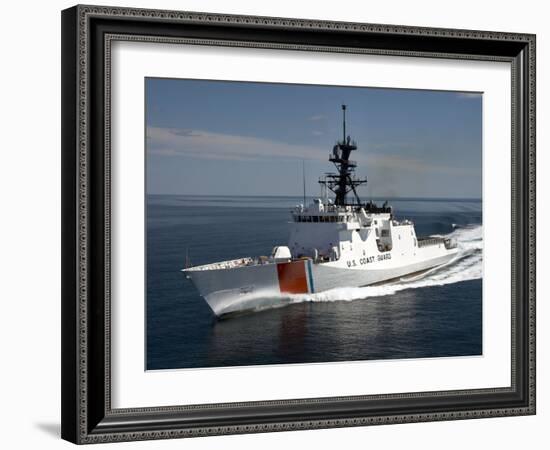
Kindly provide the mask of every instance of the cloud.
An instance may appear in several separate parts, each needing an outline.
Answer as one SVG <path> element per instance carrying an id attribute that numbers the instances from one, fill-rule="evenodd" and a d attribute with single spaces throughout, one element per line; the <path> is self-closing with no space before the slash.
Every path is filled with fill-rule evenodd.
<path id="1" fill-rule="evenodd" d="M 149 155 L 180 156 L 207 159 L 236 160 L 250 160 L 280 158 L 292 158 L 320 160 L 328 159 L 328 150 L 313 146 L 293 144 L 262 138 L 211 132 L 203 130 L 194 130 L 152 127 L 147 127 L 147 151 Z"/>
<path id="2" fill-rule="evenodd" d="M 461 167 L 434 165 L 418 159 L 400 156 L 401 155 L 387 155 L 371 153 L 365 157 L 367 166 L 373 166 L 380 170 L 390 170 L 394 172 L 399 171 L 412 172 L 419 175 L 422 174 L 432 173 L 454 175 L 469 175 L 478 173 L 477 169 Z"/>
<path id="3" fill-rule="evenodd" d="M 326 116 L 322 114 L 318 114 L 316 115 L 311 116 L 307 119 L 310 121 L 320 121 L 325 119 L 326 117 Z"/>
<path id="4" fill-rule="evenodd" d="M 172 131 L 175 135 L 180 136 L 201 136 L 200 132 L 198 132 L 194 130 L 177 129 L 173 129 Z"/>
<path id="5" fill-rule="evenodd" d="M 369 149 L 382 150 L 391 149 L 414 150 L 420 148 L 420 144 L 413 141 L 385 141 L 383 142 L 379 142 L 369 143 L 368 146 Z"/>
<path id="6" fill-rule="evenodd" d="M 321 136 L 325 134 L 323 131 L 315 130 L 313 130 L 312 133 L 314 136 Z"/>
<path id="7" fill-rule="evenodd" d="M 463 99 L 480 99 L 482 95 L 482 93 L 477 92 L 460 92 L 456 93 L 457 97 Z"/>
<path id="8" fill-rule="evenodd" d="M 328 163 L 328 159 L 332 143 L 324 147 L 294 144 L 263 138 L 212 132 L 203 130 L 177 129 L 171 128 L 147 127 L 147 155 L 155 155 L 175 157 L 187 157 L 214 160 L 246 160 L 303 159 L 319 161 Z M 355 153 L 351 158 L 363 163 L 358 167 L 359 173 L 364 165 L 367 171 L 374 170 L 393 172 L 399 171 L 412 173 L 416 175 L 432 173 L 462 175 L 478 173 L 473 169 L 459 167 L 435 165 L 414 157 L 368 151 Z"/>

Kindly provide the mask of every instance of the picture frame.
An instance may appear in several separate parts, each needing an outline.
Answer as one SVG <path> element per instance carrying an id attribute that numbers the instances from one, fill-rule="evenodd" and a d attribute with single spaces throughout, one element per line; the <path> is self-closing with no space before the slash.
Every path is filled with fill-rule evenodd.
<path id="1" fill-rule="evenodd" d="M 326 21 L 79 5 L 62 11 L 62 422 L 62 438 L 77 444 L 277 431 L 477 418 L 535 414 L 535 35 L 525 34 Z M 510 386 L 470 389 L 313 398 L 300 398 L 223 403 L 119 408 L 112 407 L 111 308 L 111 208 L 110 185 L 112 181 L 111 164 L 110 80 L 111 44 L 117 41 L 153 42 L 159 45 L 186 42 L 194 45 L 308 51 L 445 59 L 459 61 L 471 60 L 508 62 L 511 66 L 511 152 L 512 156 L 511 191 L 511 360 Z"/>

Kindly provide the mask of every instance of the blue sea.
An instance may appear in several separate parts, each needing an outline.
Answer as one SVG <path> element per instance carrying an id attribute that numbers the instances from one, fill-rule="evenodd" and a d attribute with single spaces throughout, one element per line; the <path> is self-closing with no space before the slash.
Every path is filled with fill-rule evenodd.
<path id="1" fill-rule="evenodd" d="M 481 200 L 389 199 L 397 218 L 414 220 L 417 235 L 450 235 L 458 240 L 459 255 L 453 262 L 423 275 L 380 286 L 338 289 L 321 293 L 297 297 L 287 306 L 259 311 L 218 320 L 190 282 L 182 273 L 187 252 L 193 265 L 249 256 L 269 255 L 274 245 L 287 243 L 291 207 L 304 201 L 297 197 L 249 197 L 148 195 L 147 199 L 146 364 L 148 370 L 258 365 L 481 355 L 482 351 L 482 206 Z"/>

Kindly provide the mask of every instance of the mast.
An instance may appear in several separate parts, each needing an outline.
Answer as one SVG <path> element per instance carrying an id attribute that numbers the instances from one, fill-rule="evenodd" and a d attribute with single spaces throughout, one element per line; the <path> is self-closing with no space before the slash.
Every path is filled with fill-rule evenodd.
<path id="1" fill-rule="evenodd" d="M 356 141 L 352 141 L 350 136 L 346 134 L 346 112 L 347 106 L 342 104 L 343 124 L 343 130 L 342 141 L 338 141 L 334 147 L 330 156 L 329 161 L 334 163 L 338 173 L 327 173 L 324 180 L 319 180 L 319 184 L 323 184 L 331 190 L 335 195 L 335 205 L 341 206 L 352 205 L 360 205 L 361 202 L 356 189 L 358 186 L 367 182 L 367 178 L 361 179 L 356 178 L 354 173 L 357 163 L 349 159 L 351 152 L 357 149 Z M 347 194 L 352 191 L 355 199 L 349 204 L 347 200 Z"/>
<path id="2" fill-rule="evenodd" d="M 303 159 L 302 161 L 303 165 L 302 163 L 303 187 L 303 204 L 305 208 L 306 206 L 306 190 L 305 171 L 305 160 Z"/>
<path id="3" fill-rule="evenodd" d="M 343 138 L 342 142 L 344 142 L 346 139 L 346 107 L 348 107 L 344 104 L 342 104 L 343 118 Z"/>

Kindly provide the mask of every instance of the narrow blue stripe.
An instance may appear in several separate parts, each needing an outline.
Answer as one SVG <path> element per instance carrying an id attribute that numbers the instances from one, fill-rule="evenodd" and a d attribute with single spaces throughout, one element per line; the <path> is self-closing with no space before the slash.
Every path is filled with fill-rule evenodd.
<path id="1" fill-rule="evenodd" d="M 314 288 L 312 272 L 311 265 L 311 260 L 308 260 L 307 262 L 308 274 L 310 290 L 311 294 L 315 292 Z"/>

